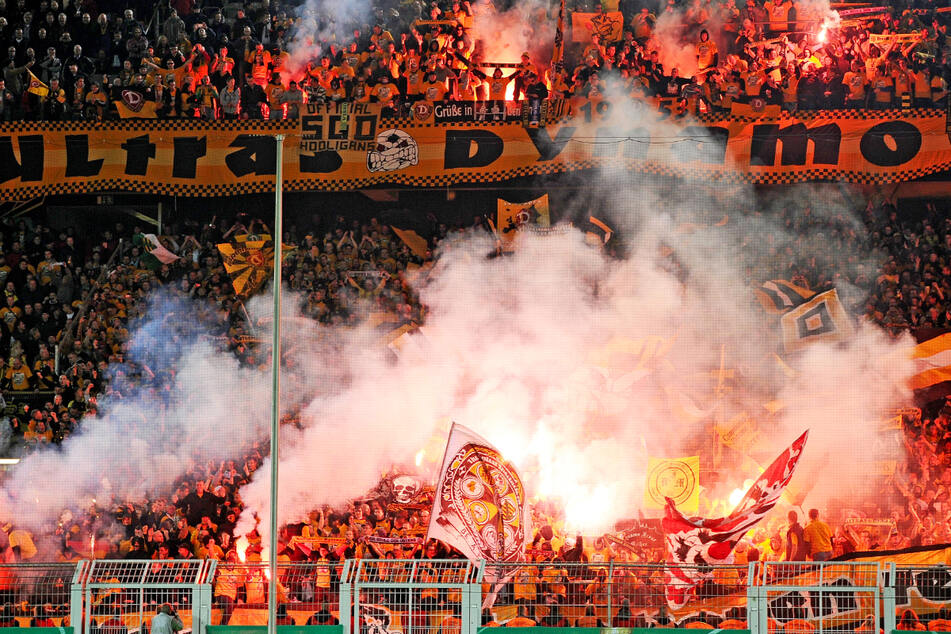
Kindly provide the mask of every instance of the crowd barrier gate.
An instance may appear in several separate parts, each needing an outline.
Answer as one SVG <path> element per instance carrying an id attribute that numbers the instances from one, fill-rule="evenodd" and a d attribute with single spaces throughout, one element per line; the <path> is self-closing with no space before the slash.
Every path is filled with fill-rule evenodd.
<path id="1" fill-rule="evenodd" d="M 199 634 L 210 624 L 212 602 L 211 585 L 217 562 L 213 560 L 95 560 L 78 564 L 71 611 L 73 624 L 82 623 L 83 630 L 75 634 L 146 634 L 151 618 L 162 604 L 169 603 L 184 623 L 186 630 Z M 75 594 L 81 594 L 81 602 L 76 606 Z"/>
<path id="2" fill-rule="evenodd" d="M 869 562 L 755 562 L 749 564 L 747 604 L 751 631 L 757 633 L 784 632 L 788 634 L 804 634 L 846 631 L 874 634 L 881 627 L 886 633 L 896 629 L 896 607 L 893 581 L 895 577 L 895 563 Z"/>
<path id="3" fill-rule="evenodd" d="M 482 582 L 484 578 L 484 561 L 476 564 L 467 560 L 385 560 L 348 560 L 345 564 L 340 586 L 340 621 L 345 634 L 471 634 L 477 632 L 482 603 Z"/>

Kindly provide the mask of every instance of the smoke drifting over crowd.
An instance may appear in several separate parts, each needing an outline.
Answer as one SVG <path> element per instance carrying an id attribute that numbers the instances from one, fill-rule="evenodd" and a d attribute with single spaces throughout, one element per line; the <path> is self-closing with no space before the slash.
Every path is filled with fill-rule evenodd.
<path id="1" fill-rule="evenodd" d="M 540 0 L 514 3 L 507 11 L 499 12 L 490 0 L 484 0 L 474 4 L 475 14 L 472 23 L 472 34 L 482 52 L 482 57 L 485 62 L 514 63 L 519 62 L 523 52 L 528 52 L 534 61 L 545 63 L 550 59 L 552 44 L 554 40 L 554 20 L 548 16 L 548 3 Z"/>
<path id="2" fill-rule="evenodd" d="M 812 192 L 796 189 L 769 203 L 738 185 L 710 186 L 607 171 L 587 177 L 564 216 L 584 217 L 598 209 L 625 239 L 626 254 L 617 260 L 588 245 L 578 229 L 542 237 L 525 233 L 511 257 L 489 258 L 496 241 L 486 234 L 464 234 L 442 244 L 436 268 L 418 290 L 428 311 L 424 330 L 394 362 L 370 327 L 334 330 L 293 314 L 298 298 L 288 294 L 282 328 L 285 364 L 281 407 L 302 412 L 300 428 L 284 426 L 281 451 L 280 522 L 299 520 L 320 504 L 341 505 L 366 493 L 393 464 L 409 464 L 450 419 L 477 430 L 521 469 L 530 497 L 561 498 L 568 526 L 592 534 L 641 509 L 648 456 L 713 455 L 715 426 L 745 417 L 755 422 L 760 439 L 755 455 L 764 465 L 807 427 L 811 437 L 796 480 L 811 505 L 868 478 L 868 463 L 840 458 L 868 439 L 868 460 L 875 459 L 874 430 L 885 411 L 908 397 L 903 379 L 912 374 L 908 339 L 891 339 L 872 325 L 859 324 L 850 342 L 814 346 L 787 359 L 788 372 L 777 364 L 778 326 L 751 298 L 751 284 L 790 275 L 774 266 L 789 245 L 828 247 L 819 236 L 797 234 L 774 219 L 773 207 L 801 208 Z M 265 371 L 240 367 L 230 354 L 203 338 L 202 306 L 177 304 L 159 295 L 133 334 L 132 361 L 174 376 L 168 393 L 140 387 L 128 398 L 104 398 L 102 419 L 90 420 L 61 447 L 29 455 L 10 476 L 0 499 L 0 517 L 43 528 L 62 511 L 94 498 L 121 500 L 169 490 L 194 460 L 228 459 L 267 434 L 271 383 Z M 240 492 L 246 507 L 236 533 L 268 527 L 269 463 Z M 758 475 L 725 458 L 707 495 L 721 497 Z M 657 138 L 674 138 L 677 128 L 619 108 L 612 115 L 633 129 L 641 125 Z M 845 205 L 811 209 L 862 227 Z M 248 306 L 254 320 L 268 316 L 270 299 L 262 295 Z M 870 254 L 852 254 L 873 270 L 877 265 Z M 422 468 L 434 469 L 440 455 L 427 455 Z M 120 368 L 113 381 L 128 381 Z"/>
<path id="3" fill-rule="evenodd" d="M 288 56 L 286 68 L 290 75 L 296 77 L 302 74 L 309 62 L 330 53 L 330 45 L 336 46 L 336 51 L 344 47 L 354 38 L 354 29 L 361 29 L 373 20 L 372 3 L 368 0 L 349 0 L 345 3 L 332 0 L 308 0 L 297 9 L 297 20 L 289 36 L 287 47 Z"/>
<path id="4" fill-rule="evenodd" d="M 325 398 L 313 400 L 304 412 L 305 430 L 282 446 L 280 522 L 295 520 L 320 503 L 339 504 L 366 491 L 392 463 L 408 463 L 444 420 L 454 420 L 480 432 L 521 468 L 532 496 L 562 499 L 569 526 L 595 533 L 641 509 L 647 456 L 713 455 L 714 428 L 746 417 L 754 422 L 760 437 L 754 456 L 763 466 L 805 429 L 810 429 L 810 443 L 800 468 L 801 492 L 813 504 L 867 481 L 871 461 L 899 449 L 870 443 L 864 460 L 846 462 L 838 458 L 860 438 L 874 439 L 876 426 L 887 410 L 909 397 L 903 380 L 913 372 L 904 352 L 913 344 L 907 339 L 892 340 L 871 324 L 859 324 L 850 342 L 818 345 L 787 358 L 787 369 L 778 364 L 778 325 L 751 298 L 751 283 L 790 275 L 775 256 L 795 243 L 803 260 L 830 250 L 821 237 L 786 230 L 774 213 L 778 207 L 803 208 L 807 200 L 824 198 L 809 190 L 788 190 L 785 197 L 766 203 L 741 186 L 706 187 L 606 172 L 587 180 L 568 216 L 585 217 L 591 209 L 606 209 L 627 240 L 629 253 L 619 262 L 586 245 L 579 230 L 545 237 L 525 234 L 511 257 L 486 259 L 495 242 L 484 235 L 465 235 L 443 246 L 437 267 L 419 293 L 429 310 L 424 331 L 394 365 L 350 340 L 333 362 L 347 362 L 351 381 Z M 722 497 L 759 473 L 724 459 L 719 482 L 708 484 L 708 495 Z M 250 527 L 251 512 L 267 517 L 268 471 L 265 467 L 241 494 L 248 506 L 243 527 Z M 673 138 L 678 128 L 652 122 L 643 112 L 618 110 L 613 116 L 631 126 L 645 125 L 656 138 Z M 809 213 L 840 217 L 858 232 L 863 227 L 844 203 L 812 208 Z M 874 254 L 837 254 L 845 262 L 875 270 Z M 810 489 L 817 473 L 836 473 Z M 855 302 L 855 289 L 841 288 L 843 295 Z"/>

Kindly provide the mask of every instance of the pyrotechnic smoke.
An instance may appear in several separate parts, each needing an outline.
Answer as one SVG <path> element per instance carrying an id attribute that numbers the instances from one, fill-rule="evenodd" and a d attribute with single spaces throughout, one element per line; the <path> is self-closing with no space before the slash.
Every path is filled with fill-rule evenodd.
<path id="1" fill-rule="evenodd" d="M 549 3 L 544 0 L 531 0 L 527 2 L 517 2 L 507 11 L 499 12 L 490 0 L 483 0 L 474 4 L 474 15 L 471 32 L 473 39 L 479 42 L 477 47 L 481 49 L 483 60 L 487 62 L 514 63 L 520 62 L 522 52 L 529 52 L 534 62 L 543 66 L 550 60 L 555 31 L 555 20 L 548 15 Z M 504 74 L 511 74 L 510 70 Z"/>
<path id="2" fill-rule="evenodd" d="M 891 340 L 873 325 L 860 324 L 851 342 L 818 345 L 787 358 L 793 378 L 783 373 L 775 354 L 782 351 L 778 324 L 753 301 L 751 283 L 790 276 L 790 270 L 775 268 L 786 245 L 801 249 L 803 260 L 833 248 L 820 233 L 787 229 L 772 209 L 757 210 L 752 190 L 732 185 L 706 186 L 606 170 L 584 176 L 584 188 L 565 215 L 586 218 L 589 211 L 609 210 L 609 221 L 627 237 L 627 257 L 619 262 L 586 245 L 578 230 L 547 236 L 524 235 L 512 257 L 489 259 L 494 240 L 484 235 L 467 235 L 442 246 L 439 264 L 419 293 L 429 309 L 421 344 L 391 365 L 352 338 L 330 362 L 344 367 L 351 380 L 305 408 L 302 433 L 281 446 L 280 522 L 298 520 L 320 503 L 340 504 L 363 494 L 393 463 L 409 463 L 443 419 L 473 427 L 520 467 L 531 495 L 562 500 L 568 526 L 594 533 L 642 509 L 647 456 L 672 457 L 701 453 L 706 469 L 712 469 L 716 427 L 751 419 L 761 438 L 749 451 L 763 467 L 807 427 L 812 431 L 801 470 L 835 476 L 815 479 L 807 500 L 827 499 L 832 492 L 868 479 L 869 460 L 842 460 L 858 439 L 871 439 L 886 410 L 909 396 L 902 380 L 912 372 L 903 354 L 911 344 L 907 339 Z M 682 130 L 634 108 L 617 108 L 611 121 L 647 130 L 657 143 L 672 142 Z M 719 465 L 720 481 L 707 483 L 708 495 L 723 496 L 759 474 L 734 454 Z M 250 529 L 253 513 L 267 518 L 268 464 L 241 493 L 248 507 L 238 531 Z M 596 133 L 582 126 L 563 151 L 580 160 L 605 146 L 586 144 Z M 814 202 L 811 214 L 841 215 L 856 231 L 863 229 L 846 204 L 831 204 L 827 195 L 822 209 Z M 814 191 L 790 191 L 787 203 L 800 210 L 808 199 L 823 201 Z M 701 132 L 681 149 L 688 159 Z M 781 401 L 780 413 L 770 415 L 765 405 Z M 854 254 L 875 269 L 873 254 Z"/>
<path id="3" fill-rule="evenodd" d="M 144 319 L 130 328 L 129 363 L 111 367 L 111 395 L 99 399 L 100 418 L 84 417 L 80 427 L 58 447 L 49 447 L 27 455 L 7 476 L 0 497 L 0 518 L 37 531 L 51 530 L 63 509 L 72 509 L 74 517 L 94 506 L 110 512 L 114 504 L 140 500 L 146 495 L 169 495 L 180 478 L 196 464 L 239 457 L 268 430 L 270 385 L 258 370 L 244 367 L 209 334 L 214 332 L 216 315 L 210 306 L 161 293 L 152 298 Z M 304 371 L 308 377 L 320 376 L 309 367 L 298 366 L 287 372 L 284 397 L 291 406 L 299 398 L 312 398 L 314 384 L 299 381 Z M 298 346 L 307 346 L 306 334 L 290 333 Z M 143 379 L 149 372 L 165 379 L 155 384 Z"/>
<path id="4" fill-rule="evenodd" d="M 870 448 L 884 410 L 908 396 L 902 379 L 912 373 L 907 339 L 891 340 L 872 325 L 859 325 L 851 342 L 817 345 L 788 358 L 789 374 L 774 361 L 781 348 L 777 323 L 752 301 L 750 284 L 791 275 L 775 268 L 786 247 L 800 250 L 802 259 L 831 252 L 845 265 L 855 265 L 820 233 L 786 226 L 748 187 L 666 180 L 622 170 L 584 173 L 583 190 L 560 211 L 576 219 L 600 212 L 625 238 L 625 257 L 618 261 L 585 244 L 578 229 L 543 237 L 526 233 L 512 257 L 487 258 L 496 241 L 485 234 L 467 234 L 443 243 L 437 268 L 418 291 L 428 309 L 423 341 L 393 362 L 370 327 L 332 329 L 302 318 L 290 309 L 282 321 L 285 364 L 282 399 L 285 412 L 301 407 L 301 429 L 284 427 L 280 461 L 279 520 L 299 520 L 319 504 L 339 505 L 365 494 L 394 463 L 409 464 L 447 418 L 474 428 L 520 467 L 530 495 L 562 498 L 568 527 L 592 533 L 607 529 L 618 518 L 636 516 L 642 504 L 647 456 L 676 457 L 699 452 L 711 465 L 715 426 L 748 417 L 762 436 L 754 456 L 765 465 L 806 427 L 812 432 L 800 470 L 816 483 L 806 497 L 806 505 L 869 475 L 867 461 L 853 458 L 856 442 Z M 90 421 L 61 448 L 31 455 L 13 472 L 0 497 L 0 517 L 32 518 L 40 525 L 87 498 L 133 499 L 149 491 L 165 491 L 197 460 L 232 458 L 266 433 L 271 388 L 266 373 L 240 367 L 228 354 L 200 337 L 203 322 L 193 308 L 158 298 L 133 336 L 132 359 L 175 377 L 168 394 L 142 389 L 127 399 L 102 402 L 103 419 Z M 678 124 L 661 123 L 634 106 L 614 108 L 607 125 L 623 125 L 637 138 L 617 139 L 618 148 L 647 141 L 674 144 L 686 162 L 704 139 L 696 130 L 686 139 Z M 249 531 L 258 515 L 266 539 L 270 465 L 267 461 L 240 494 L 247 506 L 237 533 Z M 773 204 L 802 210 L 805 200 L 813 200 L 812 215 L 841 216 L 861 230 L 848 206 L 811 191 L 784 190 L 787 196 Z M 606 139 L 576 120 L 576 138 L 562 150 L 580 160 L 606 150 Z M 723 496 L 757 474 L 727 460 L 711 493 Z M 248 307 L 255 319 L 269 314 L 270 299 L 263 295 Z M 779 399 L 784 406 L 771 416 L 763 404 Z M 858 253 L 873 272 L 875 254 Z M 545 132 L 555 139 L 558 125 Z"/>
<path id="5" fill-rule="evenodd" d="M 736 36 L 722 30 L 726 19 L 717 5 L 707 4 L 703 10 L 707 12 L 707 17 L 701 22 L 697 22 L 699 9 L 693 6 L 686 8 L 667 7 L 658 16 L 647 46 L 649 50 L 659 52 L 658 57 L 666 72 L 670 73 L 673 68 L 677 68 L 680 77 L 692 77 L 698 70 L 696 47 L 701 30 L 706 29 L 711 39 L 716 42 L 719 50 L 721 63 L 727 50 L 727 38 Z"/>
<path id="6" fill-rule="evenodd" d="M 300 77 L 308 62 L 325 54 L 329 54 L 330 46 L 335 45 L 337 50 L 346 47 L 353 38 L 353 29 L 360 29 L 362 37 L 369 37 L 365 28 L 373 23 L 372 1 L 368 0 L 349 0 L 345 1 L 325 0 L 308 0 L 298 8 L 294 27 L 289 35 L 289 40 L 286 48 L 289 55 L 285 65 L 289 77 Z"/>

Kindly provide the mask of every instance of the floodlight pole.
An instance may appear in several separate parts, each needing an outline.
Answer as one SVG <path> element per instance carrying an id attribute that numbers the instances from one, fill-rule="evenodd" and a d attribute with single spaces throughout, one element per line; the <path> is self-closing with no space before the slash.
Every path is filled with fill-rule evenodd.
<path id="1" fill-rule="evenodd" d="M 278 511 L 277 507 L 278 491 L 279 435 L 280 413 L 280 337 L 281 311 L 282 247 L 282 200 L 283 152 L 284 134 L 275 136 L 276 147 L 274 223 L 272 237 L 274 248 L 273 277 L 272 364 L 272 408 L 270 446 L 271 469 L 270 474 L 270 501 L 269 582 L 267 634 L 276 634 L 276 614 L 278 587 L 277 554 L 278 534 Z"/>

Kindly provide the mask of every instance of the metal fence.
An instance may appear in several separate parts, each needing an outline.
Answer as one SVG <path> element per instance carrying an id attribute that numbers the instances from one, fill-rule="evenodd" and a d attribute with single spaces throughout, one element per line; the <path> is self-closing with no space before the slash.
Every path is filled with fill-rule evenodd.
<path id="1" fill-rule="evenodd" d="M 451 634 L 474 633 L 479 625 L 479 614 L 482 598 L 483 567 L 466 560 L 385 560 L 351 560 L 346 562 L 341 587 L 341 620 L 345 633 L 376 634 L 399 632 L 406 634 Z"/>
<path id="2" fill-rule="evenodd" d="M 893 595 L 898 629 L 909 630 L 926 629 L 930 631 L 951 631 L 951 568 L 943 565 L 921 566 L 900 565 L 890 568 L 886 573 L 887 580 L 886 593 Z"/>
<path id="3" fill-rule="evenodd" d="M 61 627 L 70 623 L 71 588 L 79 568 L 74 564 L 68 563 L 60 564 L 25 564 L 0 566 L 0 620 L 7 626 L 30 627 Z"/>
<path id="4" fill-rule="evenodd" d="M 792 634 L 803 634 L 846 631 L 875 633 L 881 627 L 890 632 L 895 627 L 893 602 L 883 602 L 889 576 L 884 572 L 889 567 L 878 562 L 816 562 L 802 563 L 780 562 L 758 562 L 749 566 L 751 627 L 758 632 L 772 632 L 781 631 Z"/>
<path id="5" fill-rule="evenodd" d="M 598 564 L 549 562 L 489 566 L 484 592 L 494 600 L 487 602 L 482 618 L 484 625 L 511 625 L 553 627 L 628 627 L 682 626 L 746 629 L 746 565 L 702 566 L 679 566 L 686 576 L 697 579 L 698 583 L 687 604 L 678 608 L 671 608 L 666 595 L 665 571 L 670 569 L 662 564 L 620 563 L 608 562 Z"/>
<path id="6" fill-rule="evenodd" d="M 654 627 L 748 629 L 755 634 L 812 634 L 906 630 L 951 631 L 951 567 L 939 565 L 913 566 L 871 562 L 757 562 L 749 565 L 682 567 L 675 576 L 668 565 L 624 562 L 582 563 L 559 562 L 489 565 L 461 560 L 384 560 L 284 563 L 278 565 L 278 625 L 342 625 L 346 634 L 474 634 L 482 626 L 589 627 Z M 218 563 L 210 560 L 128 561 L 98 560 L 59 564 L 23 564 L 0 566 L 0 627 L 74 627 L 77 634 L 145 634 L 158 606 L 170 602 L 190 630 L 203 634 L 207 625 L 266 625 L 267 619 L 268 566 L 263 563 Z M 682 602 L 672 602 L 667 590 L 673 576 L 689 579 Z"/>
<path id="7" fill-rule="evenodd" d="M 88 634 L 125 634 L 133 632 L 146 633 L 153 616 L 162 604 L 169 604 L 182 620 L 186 629 L 203 633 L 211 607 L 210 580 L 213 576 L 216 562 L 212 560 L 95 560 L 80 568 L 75 589 L 81 589 L 83 611 L 83 633 Z"/>
<path id="8" fill-rule="evenodd" d="M 330 625 L 339 623 L 340 581 L 344 566 L 342 562 L 283 562 L 278 564 L 278 624 L 313 625 Z M 265 562 L 232 563 L 220 562 L 213 583 L 213 608 L 211 617 L 213 625 L 266 625 L 269 584 L 269 568 Z"/>

